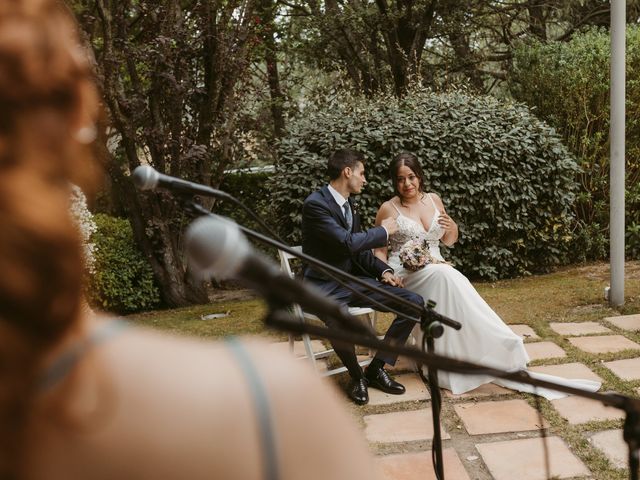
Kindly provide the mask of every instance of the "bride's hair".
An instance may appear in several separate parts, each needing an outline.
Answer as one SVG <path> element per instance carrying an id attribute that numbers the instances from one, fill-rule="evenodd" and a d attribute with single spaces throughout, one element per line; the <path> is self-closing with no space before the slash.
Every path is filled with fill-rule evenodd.
<path id="1" fill-rule="evenodd" d="M 82 257 L 79 233 L 70 217 L 70 181 L 90 192 L 96 183 L 97 171 L 90 142 L 94 136 L 98 99 L 73 21 L 64 4 L 56 0 L 0 1 L 0 156 L 0 306 L 0 478 L 17 478 L 27 449 L 25 432 L 37 398 L 40 365 L 46 352 L 78 323 L 82 294 Z"/>
<path id="2" fill-rule="evenodd" d="M 398 188 L 398 171 L 400 167 L 405 166 L 411 169 L 414 174 L 419 178 L 419 188 L 422 193 L 425 189 L 425 178 L 417 156 L 409 152 L 402 152 L 395 156 L 391 162 L 389 169 L 389 174 L 393 184 L 395 193 L 399 196 L 401 201 L 402 201 Z"/>

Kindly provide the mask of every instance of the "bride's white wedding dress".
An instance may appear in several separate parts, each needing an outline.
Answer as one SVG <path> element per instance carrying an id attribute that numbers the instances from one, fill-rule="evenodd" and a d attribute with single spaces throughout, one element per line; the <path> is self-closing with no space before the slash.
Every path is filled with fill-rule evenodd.
<path id="1" fill-rule="evenodd" d="M 430 264 L 415 272 L 404 269 L 399 259 L 399 251 L 406 242 L 413 239 L 427 240 L 431 255 L 437 260 L 444 261 L 439 248 L 439 242 L 444 233 L 437 220 L 440 214 L 431 196 L 427 195 L 433 204 L 435 212 L 428 232 L 421 223 L 401 214 L 395 203 L 391 202 L 397 212 L 398 231 L 390 236 L 388 263 L 404 281 L 404 287 L 436 303 L 435 311 L 462 323 L 462 329 L 458 331 L 445 327 L 444 334 L 434 342 L 436 354 L 473 362 L 503 370 L 525 370 L 529 358 L 521 338 L 510 329 L 482 298 L 464 275 L 450 265 L 444 263 Z M 483 384 L 491 382 L 516 390 L 538 394 L 550 399 L 562 398 L 567 394 L 483 375 L 467 375 L 438 371 L 439 385 L 457 394 L 468 392 Z M 568 380 L 553 376 L 529 372 L 529 376 L 595 391 L 599 389 L 601 383 L 588 380 Z M 422 334 L 417 326 L 416 337 L 422 342 Z"/>

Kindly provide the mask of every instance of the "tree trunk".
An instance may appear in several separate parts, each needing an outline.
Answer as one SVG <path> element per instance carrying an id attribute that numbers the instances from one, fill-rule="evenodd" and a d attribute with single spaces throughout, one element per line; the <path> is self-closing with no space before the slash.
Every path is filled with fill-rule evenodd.
<path id="1" fill-rule="evenodd" d="M 184 255 L 181 250 L 181 232 L 175 228 L 173 216 L 177 214 L 181 216 L 174 199 L 166 192 L 141 192 L 135 188 L 129 176 L 125 176 L 122 169 L 113 158 L 107 164 L 107 170 L 112 182 L 112 189 L 117 194 L 125 208 L 136 241 L 152 269 L 162 297 L 163 303 L 169 306 L 176 307 L 207 303 L 208 297 L 203 282 L 194 280 L 186 271 L 184 264 Z"/>
<path id="2" fill-rule="evenodd" d="M 527 5 L 527 9 L 529 14 L 529 29 L 532 34 L 542 41 L 547 41 L 547 36 L 545 7 L 546 1 L 534 0 L 530 0 Z"/>
<path id="3" fill-rule="evenodd" d="M 284 120 L 283 107 L 285 99 L 281 90 L 278 71 L 277 48 L 274 37 L 275 31 L 275 5 L 273 0 L 261 0 L 259 10 L 262 26 L 262 37 L 270 96 L 270 106 L 273 123 L 275 138 L 280 138 L 284 130 L 285 124 Z"/>
<path id="4" fill-rule="evenodd" d="M 202 2 L 194 0 L 168 0 L 160 3 L 147 0 L 96 0 L 82 18 L 95 20 L 84 24 L 86 37 L 90 38 L 96 61 L 97 75 L 113 127 L 118 134 L 120 156 L 111 155 L 107 167 L 115 191 L 125 206 L 138 245 L 147 257 L 166 305 L 177 306 L 208 302 L 204 285 L 187 274 L 182 239 L 187 218 L 182 207 L 170 194 L 163 192 L 140 192 L 131 184 L 130 173 L 139 165 L 149 163 L 161 172 L 203 183 L 211 183 L 213 170 L 217 182 L 230 162 L 229 146 L 232 142 L 234 119 L 237 111 L 235 87 L 250 63 L 248 41 L 253 38 L 254 0 L 231 0 L 223 2 Z"/>

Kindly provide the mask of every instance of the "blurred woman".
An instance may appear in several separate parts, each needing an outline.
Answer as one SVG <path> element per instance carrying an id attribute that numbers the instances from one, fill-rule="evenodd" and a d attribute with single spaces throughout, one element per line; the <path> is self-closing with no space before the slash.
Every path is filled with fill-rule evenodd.
<path id="1" fill-rule="evenodd" d="M 82 308 L 82 248 L 79 233 L 68 214 L 72 182 L 90 193 L 96 188 L 96 171 L 90 145 L 95 137 L 98 98 L 72 19 L 56 0 L 6 0 L 0 4 L 0 479 L 222 478 L 229 479 L 375 478 L 366 445 L 334 393 L 300 363 L 258 341 L 202 342 L 131 328 L 120 320 L 90 316 Z"/>

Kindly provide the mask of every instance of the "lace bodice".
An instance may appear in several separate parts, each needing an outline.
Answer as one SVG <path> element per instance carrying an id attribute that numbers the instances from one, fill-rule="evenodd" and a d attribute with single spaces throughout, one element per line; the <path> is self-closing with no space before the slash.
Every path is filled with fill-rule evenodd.
<path id="1" fill-rule="evenodd" d="M 435 212 L 428 232 L 420 222 L 414 220 L 402 214 L 392 202 L 392 204 L 398 213 L 397 219 L 399 230 L 389 237 L 390 245 L 388 255 L 388 263 L 395 269 L 401 264 L 398 257 L 401 247 L 408 241 L 414 239 L 426 240 L 429 246 L 429 250 L 432 256 L 438 260 L 444 261 L 439 248 L 439 244 L 440 240 L 444 234 L 444 231 L 437 221 L 440 213 L 434 203 Z"/>

